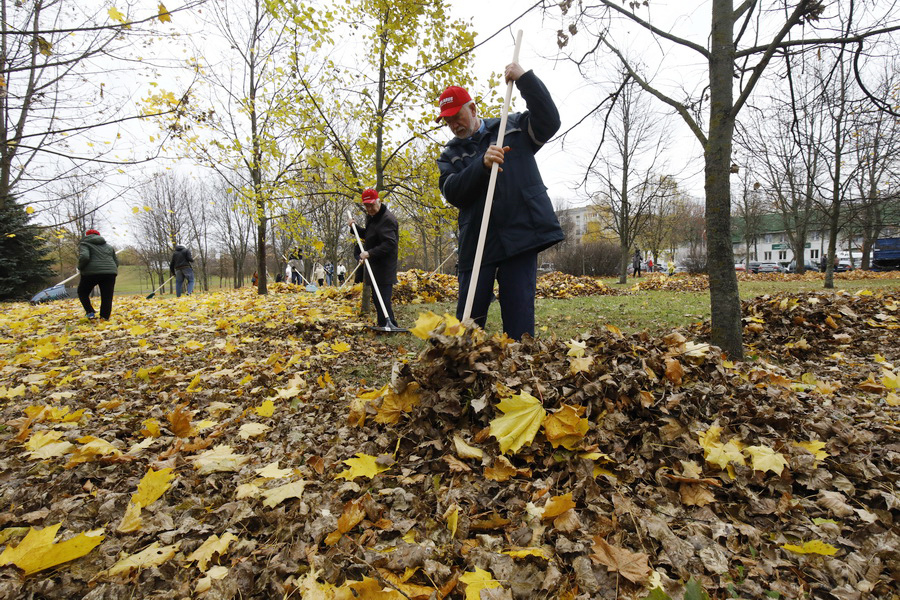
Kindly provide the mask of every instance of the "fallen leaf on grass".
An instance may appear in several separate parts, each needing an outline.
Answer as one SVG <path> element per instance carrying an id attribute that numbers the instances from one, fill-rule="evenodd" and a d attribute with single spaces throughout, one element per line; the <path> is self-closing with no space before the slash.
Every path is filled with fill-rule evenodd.
<path id="1" fill-rule="evenodd" d="M 19 545 L 15 547 L 8 545 L 0 555 L 0 565 L 13 564 L 24 571 L 26 576 L 81 557 L 87 554 L 103 541 L 102 528 L 82 533 L 66 541 L 55 543 L 56 534 L 62 523 L 36 530 L 31 528 Z"/>

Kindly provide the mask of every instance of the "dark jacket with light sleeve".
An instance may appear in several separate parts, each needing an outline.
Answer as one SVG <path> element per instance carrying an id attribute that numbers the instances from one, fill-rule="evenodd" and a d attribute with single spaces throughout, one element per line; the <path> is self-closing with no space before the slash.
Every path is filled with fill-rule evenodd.
<path id="1" fill-rule="evenodd" d="M 526 103 L 526 112 L 509 114 L 503 144 L 512 148 L 504 157 L 503 171 L 498 174 L 482 259 L 483 264 L 496 264 L 525 252 L 539 252 L 563 240 L 564 236 L 536 163 L 535 154 L 554 134 L 560 127 L 559 113 L 546 87 L 532 71 L 527 71 L 515 83 Z M 500 119 L 484 119 L 486 130 L 464 140 L 454 138 L 447 143 L 438 161 L 441 193 L 448 202 L 459 209 L 459 271 L 472 270 L 491 172 L 483 167 L 483 157 L 488 147 L 497 141 Z"/>
<path id="2" fill-rule="evenodd" d="M 392 285 L 397 282 L 396 275 L 398 260 L 399 234 L 399 227 L 397 219 L 382 202 L 380 211 L 373 216 L 366 216 L 366 224 L 364 228 L 357 227 L 360 237 L 364 239 L 364 248 L 369 254 L 369 262 L 375 277 L 376 285 Z"/>

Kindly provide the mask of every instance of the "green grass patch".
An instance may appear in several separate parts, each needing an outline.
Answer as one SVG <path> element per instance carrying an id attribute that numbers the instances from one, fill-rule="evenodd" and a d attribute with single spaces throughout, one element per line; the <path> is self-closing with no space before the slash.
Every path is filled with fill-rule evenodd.
<path id="1" fill-rule="evenodd" d="M 568 299 L 537 299 L 536 304 L 536 336 L 544 337 L 572 338 L 583 332 L 610 324 L 627 333 L 647 331 L 653 334 L 664 334 L 670 330 L 710 319 L 710 301 L 708 292 L 680 292 L 647 290 L 619 296 L 593 296 Z M 739 290 L 743 301 L 762 295 L 789 292 L 820 291 L 824 289 L 822 280 L 808 281 L 739 281 Z M 399 323 L 405 327 L 412 327 L 419 314 L 428 310 L 441 314 L 455 314 L 456 305 L 455 301 L 429 304 L 405 305 L 393 307 Z M 835 290 L 857 291 L 867 289 L 872 291 L 890 289 L 900 293 L 900 272 L 895 279 L 835 280 Z M 499 303 L 491 304 L 486 330 L 490 333 L 502 331 Z M 417 347 L 416 342 L 411 342 L 408 335 L 384 336 L 385 342 L 395 346 Z M 617 284 L 615 278 L 603 281 L 612 288 L 630 291 L 631 280 L 624 286 Z"/>

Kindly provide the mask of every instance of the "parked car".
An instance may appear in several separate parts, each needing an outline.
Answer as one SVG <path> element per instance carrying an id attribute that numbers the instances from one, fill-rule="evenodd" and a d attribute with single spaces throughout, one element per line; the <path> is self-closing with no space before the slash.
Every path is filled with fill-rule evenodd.
<path id="1" fill-rule="evenodd" d="M 554 263 L 546 262 L 540 265 L 538 269 L 538 274 L 543 274 L 555 271 Z"/>
<path id="2" fill-rule="evenodd" d="M 835 268 L 835 272 L 841 272 L 850 271 L 854 269 L 853 264 L 849 261 L 844 260 L 840 260 Z"/>
<path id="3" fill-rule="evenodd" d="M 759 271 L 760 263 L 756 261 L 750 261 L 748 267 L 749 265 L 748 271 L 752 273 L 758 273 Z"/>
<path id="4" fill-rule="evenodd" d="M 819 267 L 815 264 L 810 262 L 806 262 L 804 266 L 806 271 L 819 272 Z M 795 260 L 792 260 L 787 269 L 787 272 L 791 273 L 795 273 L 797 265 Z"/>
<path id="5" fill-rule="evenodd" d="M 735 271 L 739 272 L 743 272 L 747 269 L 746 268 L 744 263 L 736 263 L 735 266 Z"/>
<path id="6" fill-rule="evenodd" d="M 761 273 L 783 273 L 785 270 L 781 265 L 776 262 L 760 262 L 756 272 Z"/>

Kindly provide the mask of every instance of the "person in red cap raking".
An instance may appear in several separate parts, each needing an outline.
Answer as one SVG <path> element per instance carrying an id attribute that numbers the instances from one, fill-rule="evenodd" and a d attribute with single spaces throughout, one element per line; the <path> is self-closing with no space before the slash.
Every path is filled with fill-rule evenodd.
<path id="1" fill-rule="evenodd" d="M 100 310 L 100 317 L 105 320 L 110 319 L 115 284 L 117 276 L 118 262 L 115 249 L 109 245 L 96 229 L 88 229 L 79 244 L 78 268 L 80 273 L 80 279 L 77 289 L 78 296 L 88 319 L 94 319 L 96 315 L 90 299 L 90 295 L 95 286 L 99 286 L 101 299 Z"/>
<path id="2" fill-rule="evenodd" d="M 382 314 L 381 306 L 373 295 L 377 313 L 377 323 L 379 328 L 400 329 L 396 322 L 392 309 L 391 299 L 393 287 L 397 280 L 396 276 L 398 260 L 399 227 L 397 219 L 380 199 L 377 191 L 371 188 L 363 191 L 361 197 L 363 207 L 367 215 L 364 228 L 357 227 L 358 235 L 364 239 L 363 250 L 359 256 L 360 263 L 368 259 L 376 284 L 384 302 L 387 315 Z M 365 282 L 369 283 L 369 275 L 366 271 Z M 355 221 L 351 219 L 347 224 L 352 226 Z"/>
<path id="3" fill-rule="evenodd" d="M 564 239 L 534 156 L 559 128 L 559 114 L 548 90 L 532 71 L 526 71 L 517 63 L 510 63 L 506 68 L 506 82 L 515 81 L 528 110 L 508 115 L 503 149 L 496 144 L 501 119 L 481 119 L 469 93 L 461 87 L 450 86 L 440 95 L 438 123 L 443 119 L 455 136 L 445 145 L 438 162 L 441 193 L 448 202 L 459 209 L 459 298 L 456 309 L 456 317 L 462 319 L 475 260 L 475 251 L 493 163 L 500 165 L 471 316 L 479 326 L 484 327 L 496 280 L 499 287 L 500 312 L 507 336 L 519 340 L 524 334 L 534 335 L 534 298 L 537 285 L 537 254 Z"/>

